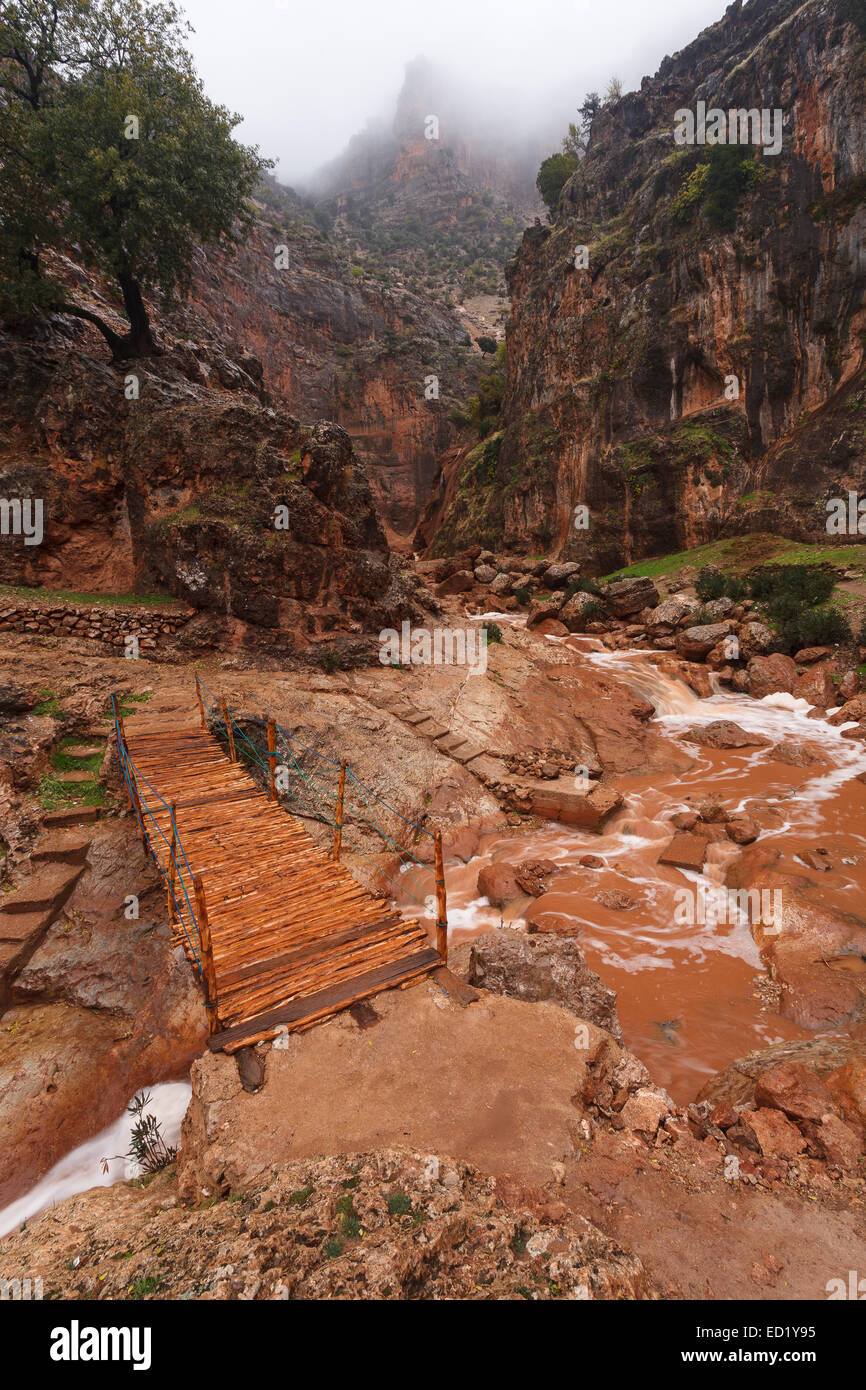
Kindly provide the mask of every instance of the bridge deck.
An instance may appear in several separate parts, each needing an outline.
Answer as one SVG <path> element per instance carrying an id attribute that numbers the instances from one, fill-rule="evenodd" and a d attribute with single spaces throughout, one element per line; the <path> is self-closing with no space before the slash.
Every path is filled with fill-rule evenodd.
<path id="1" fill-rule="evenodd" d="M 177 831 L 191 875 L 202 877 L 212 945 L 220 1030 L 210 1040 L 211 1048 L 232 1051 L 261 1036 L 300 1029 L 381 990 L 417 979 L 442 962 L 417 920 L 404 918 L 385 900 L 374 896 L 317 844 L 298 821 L 262 792 L 242 765 L 229 760 L 215 736 L 193 728 L 133 729 L 127 735 L 138 790 L 151 836 L 169 845 L 172 835 L 170 810 L 161 803 L 174 804 Z M 182 893 L 178 893 L 182 920 L 174 924 L 175 937 L 193 958 L 197 933 Z"/>

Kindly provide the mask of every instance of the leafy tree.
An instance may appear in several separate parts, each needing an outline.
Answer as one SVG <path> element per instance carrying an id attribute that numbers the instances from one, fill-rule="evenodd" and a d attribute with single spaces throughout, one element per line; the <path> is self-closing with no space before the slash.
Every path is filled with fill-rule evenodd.
<path id="1" fill-rule="evenodd" d="M 605 102 L 612 102 L 620 99 L 623 91 L 621 80 L 615 75 L 610 78 L 605 95 Z"/>
<path id="2" fill-rule="evenodd" d="M 575 154 L 559 153 L 550 156 L 542 162 L 536 182 L 539 192 L 549 211 L 552 218 L 558 209 L 562 191 L 566 183 L 575 171 L 579 162 Z"/>
<path id="3" fill-rule="evenodd" d="M 231 138 L 240 117 L 207 100 L 182 41 L 188 29 L 171 0 L 15 0 L 0 0 L 0 169 L 7 192 L 0 224 L 0 309 L 22 316 L 49 308 L 76 315 L 96 325 L 119 360 L 158 353 L 143 295 L 157 290 L 167 297 L 188 291 L 195 245 L 237 241 L 250 226 L 252 214 L 247 201 L 268 161 Z M 130 328 L 120 335 L 96 312 L 70 301 L 67 290 L 44 269 L 46 252 L 67 250 L 72 245 L 86 265 L 117 282 Z"/>
<path id="4" fill-rule="evenodd" d="M 487 354 L 492 354 L 496 352 L 497 346 L 496 340 L 490 336 L 486 335 L 482 335 L 475 340 L 482 353 Z"/>

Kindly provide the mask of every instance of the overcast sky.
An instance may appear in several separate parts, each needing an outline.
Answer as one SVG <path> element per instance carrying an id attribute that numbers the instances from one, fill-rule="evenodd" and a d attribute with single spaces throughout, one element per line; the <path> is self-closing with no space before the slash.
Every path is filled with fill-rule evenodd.
<path id="1" fill-rule="evenodd" d="M 488 0 L 260 0 L 180 0 L 195 31 L 189 43 L 209 96 L 246 117 L 238 136 L 279 161 L 275 174 L 284 182 L 299 180 L 342 150 L 350 137 L 372 117 L 391 117 L 406 62 L 422 54 L 451 71 L 480 96 L 490 89 L 497 109 L 505 92 L 510 124 L 566 122 L 587 91 L 604 88 L 614 73 L 628 90 L 723 14 L 727 0 Z"/>

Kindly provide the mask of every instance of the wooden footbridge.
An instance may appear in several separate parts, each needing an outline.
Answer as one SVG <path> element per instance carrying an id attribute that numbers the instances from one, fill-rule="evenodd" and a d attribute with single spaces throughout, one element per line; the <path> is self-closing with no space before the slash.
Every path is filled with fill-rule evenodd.
<path id="1" fill-rule="evenodd" d="M 415 982 L 447 960 L 447 929 L 441 835 L 409 822 L 356 778 L 351 769 L 307 746 L 270 719 L 238 719 L 223 699 L 207 698 L 197 677 L 198 721 L 168 727 L 136 718 L 134 732 L 127 735 L 117 696 L 112 697 L 117 748 L 131 807 L 164 880 L 175 941 L 182 944 L 202 979 L 213 1050 L 229 1051 L 309 1026 L 382 990 Z M 386 830 L 379 817 L 410 827 L 402 839 L 432 838 L 437 908 L 435 949 L 417 918 L 405 918 L 388 898 L 374 896 L 339 862 L 348 824 L 376 829 L 401 862 L 401 895 L 409 877 L 426 903 L 421 880 L 431 869 Z M 281 800 L 331 827 L 331 851 L 322 848 L 297 817 L 284 810 Z"/>

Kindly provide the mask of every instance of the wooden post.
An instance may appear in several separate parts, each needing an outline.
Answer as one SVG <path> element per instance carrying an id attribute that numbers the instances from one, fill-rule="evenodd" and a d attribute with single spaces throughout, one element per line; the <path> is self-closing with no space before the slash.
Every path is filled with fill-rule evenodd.
<path id="1" fill-rule="evenodd" d="M 444 866 L 441 831 L 437 829 L 434 834 L 435 858 L 435 875 L 437 906 L 436 937 L 436 947 L 444 965 L 447 964 L 448 950 L 446 894 L 444 875 Z"/>
<path id="2" fill-rule="evenodd" d="M 216 980 L 211 938 L 202 878 L 198 874 L 194 878 L 194 887 L 197 907 L 198 923 L 198 931 L 203 978 L 205 990 L 205 1004 L 210 1035 L 216 1033 L 219 1027 Z"/>
<path id="3" fill-rule="evenodd" d="M 233 734 L 231 719 L 226 702 L 225 697 L 221 697 L 221 707 L 226 728 L 231 760 L 233 763 L 237 762 L 237 758 Z"/>
<path id="4" fill-rule="evenodd" d="M 168 909 L 170 925 L 173 925 L 175 920 L 174 897 L 174 888 L 176 875 L 177 838 L 176 815 L 176 802 L 172 802 L 170 807 L 171 817 L 171 842 L 170 861 L 168 871 Z"/>
<path id="5" fill-rule="evenodd" d="M 207 730 L 205 711 L 198 674 L 196 674 L 195 678 L 197 698 L 200 710 L 201 726 L 203 730 Z"/>
<path id="6" fill-rule="evenodd" d="M 116 724 L 115 738 L 117 754 L 130 808 L 134 813 L 135 807 L 131 790 L 125 771 L 126 739 L 123 718 L 118 714 L 117 695 L 113 693 L 111 697 L 112 712 L 115 718 Z"/>
<path id="7" fill-rule="evenodd" d="M 267 733 L 269 756 L 269 787 L 268 791 L 269 799 L 273 800 L 276 796 L 275 785 L 276 761 L 275 746 L 275 726 L 274 722 L 271 718 L 267 724 Z"/>
<path id="8" fill-rule="evenodd" d="M 333 859 L 339 860 L 341 847 L 344 807 L 344 794 L 347 763 L 342 761 L 340 767 L 340 771 L 336 813 L 333 848 Z"/>

